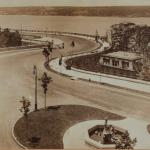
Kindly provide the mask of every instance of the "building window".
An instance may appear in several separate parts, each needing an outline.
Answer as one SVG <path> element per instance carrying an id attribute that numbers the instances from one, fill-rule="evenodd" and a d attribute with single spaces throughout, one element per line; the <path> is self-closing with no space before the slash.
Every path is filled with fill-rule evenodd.
<path id="1" fill-rule="evenodd" d="M 125 61 L 122 61 L 122 68 L 124 69 L 128 69 L 129 67 L 129 62 Z"/>
<path id="2" fill-rule="evenodd" d="M 108 65 L 110 64 L 110 59 L 108 58 L 103 58 L 103 64 Z"/>
<path id="3" fill-rule="evenodd" d="M 112 60 L 112 65 L 115 66 L 119 66 L 119 61 L 117 60 Z"/>

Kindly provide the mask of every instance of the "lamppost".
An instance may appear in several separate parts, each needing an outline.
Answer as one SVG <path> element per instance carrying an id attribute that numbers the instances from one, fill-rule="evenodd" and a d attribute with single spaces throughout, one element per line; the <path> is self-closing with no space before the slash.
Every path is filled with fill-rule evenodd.
<path id="1" fill-rule="evenodd" d="M 73 51 L 74 46 L 75 48 L 75 42 L 73 40 L 71 43 L 72 50 L 71 48 L 70 54 L 72 57 Z"/>
<path id="2" fill-rule="evenodd" d="M 62 58 L 63 56 L 61 54 L 61 58 L 60 56 L 59 61 L 60 73 L 61 74 L 62 62 Z"/>
<path id="3" fill-rule="evenodd" d="M 71 47 L 71 49 L 69 53 L 70 57 L 69 55 L 70 61 L 70 65 L 68 67 L 70 68 L 71 67 L 73 63 L 72 59 L 73 51 L 74 46 L 75 48 L 75 44 L 74 40 L 73 40 L 70 45 Z M 68 59 L 68 58 L 67 57 L 67 59 Z"/>
<path id="4" fill-rule="evenodd" d="M 38 110 L 37 105 L 37 76 L 38 78 L 37 73 L 37 68 L 35 64 L 33 68 L 33 73 L 35 77 L 35 111 L 37 111 Z"/>
<path id="5" fill-rule="evenodd" d="M 48 91 L 48 85 L 52 80 L 52 78 L 48 76 L 46 72 L 44 72 L 42 76 L 39 80 L 43 81 L 42 82 L 41 86 L 43 87 L 45 97 L 44 102 L 44 106 L 46 111 L 47 102 L 46 99 L 47 89 Z"/>
<path id="6" fill-rule="evenodd" d="M 95 40 L 98 44 L 100 37 L 97 29 L 96 31 Z"/>
<path id="7" fill-rule="evenodd" d="M 48 28 L 49 27 L 46 27 L 45 31 L 45 35 L 47 38 Z"/>
<path id="8" fill-rule="evenodd" d="M 99 64 L 99 81 L 100 83 L 99 84 L 101 85 L 101 77 L 102 79 L 101 73 L 101 69 Z"/>
<path id="9" fill-rule="evenodd" d="M 71 43 L 72 48 L 73 47 L 75 47 L 75 42 L 73 40 Z"/>
<path id="10" fill-rule="evenodd" d="M 52 58 L 52 54 L 54 47 L 54 42 L 53 39 L 50 43 L 49 41 L 47 47 L 49 52 L 51 55 L 51 60 Z"/>
<path id="11" fill-rule="evenodd" d="M 106 128 L 108 125 L 109 115 L 108 115 L 103 119 L 105 120 L 105 124 L 104 124 Z"/>
<path id="12" fill-rule="evenodd" d="M 62 63 L 62 56 L 63 58 L 62 54 L 61 57 L 59 59 L 59 64 L 61 67 Z"/>

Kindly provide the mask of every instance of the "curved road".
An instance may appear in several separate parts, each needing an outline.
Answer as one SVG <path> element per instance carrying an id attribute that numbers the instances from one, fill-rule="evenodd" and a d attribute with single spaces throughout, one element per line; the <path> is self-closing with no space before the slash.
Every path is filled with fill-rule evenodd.
<path id="1" fill-rule="evenodd" d="M 0 148 L 20 148 L 13 140 L 11 136 L 11 129 L 16 120 L 21 117 L 21 113 L 19 111 L 21 105 L 19 102 L 23 95 L 30 98 L 33 110 L 34 104 L 34 77 L 32 73 L 33 65 L 36 64 L 39 69 L 39 77 L 45 69 L 43 66 L 44 58 L 41 54 L 41 49 L 33 49 L 24 51 L 22 50 L 19 52 L 0 53 L 0 113 L 1 117 L 0 122 Z M 146 115 L 150 113 L 149 105 L 150 107 L 150 100 L 149 95 L 144 94 L 140 93 L 135 93 L 132 91 L 125 90 L 104 86 L 77 80 L 71 80 L 51 72 L 48 74 L 53 77 L 53 82 L 49 86 L 47 102 L 48 105 L 65 104 L 77 104 L 90 105 L 124 115 L 138 117 L 144 120 L 150 121 L 150 115 Z M 84 39 L 75 39 L 76 43 L 76 49 L 72 50 L 75 51 L 88 50 L 96 46 L 93 42 L 90 42 Z M 64 39 L 66 49 L 62 50 L 55 50 L 53 53 L 53 57 L 60 57 L 61 54 L 65 55 L 67 52 L 71 50 L 70 44 L 72 39 L 65 37 L 58 37 Z M 38 91 L 38 106 L 43 108 L 44 104 L 44 99 L 43 92 L 39 82 Z"/>

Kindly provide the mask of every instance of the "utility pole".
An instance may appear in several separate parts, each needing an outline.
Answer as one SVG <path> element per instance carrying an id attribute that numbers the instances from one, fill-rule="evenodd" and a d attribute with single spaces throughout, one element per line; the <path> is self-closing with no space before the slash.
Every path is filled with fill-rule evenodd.
<path id="1" fill-rule="evenodd" d="M 21 29 L 20 34 L 21 32 L 21 39 L 22 37 L 22 29 L 23 31 L 22 27 L 22 23 L 21 25 Z"/>
<path id="2" fill-rule="evenodd" d="M 33 68 L 33 73 L 35 77 L 35 111 L 37 111 L 38 110 L 37 105 L 37 77 L 38 79 L 37 75 L 38 77 L 37 72 L 37 68 L 35 64 Z"/>
<path id="3" fill-rule="evenodd" d="M 46 27 L 45 34 L 46 38 L 48 35 L 47 36 L 48 28 L 48 27 Z"/>

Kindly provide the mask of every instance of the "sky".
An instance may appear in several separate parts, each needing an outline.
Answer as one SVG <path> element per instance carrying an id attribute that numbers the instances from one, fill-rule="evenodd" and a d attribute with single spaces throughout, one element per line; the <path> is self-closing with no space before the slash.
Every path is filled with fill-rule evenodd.
<path id="1" fill-rule="evenodd" d="M 0 0 L 0 7 L 6 7 L 23 6 L 144 6 L 150 6 L 150 0 Z"/>

